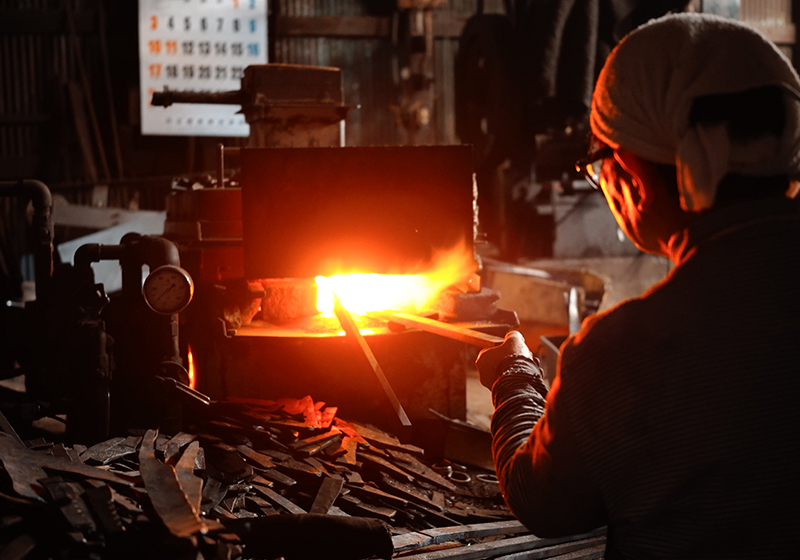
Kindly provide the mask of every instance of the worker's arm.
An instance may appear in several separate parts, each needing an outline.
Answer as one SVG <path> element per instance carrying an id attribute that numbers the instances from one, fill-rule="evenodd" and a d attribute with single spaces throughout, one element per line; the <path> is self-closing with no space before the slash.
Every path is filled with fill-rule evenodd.
<path id="1" fill-rule="evenodd" d="M 521 333 L 509 333 L 502 346 L 482 351 L 477 363 L 482 383 L 491 387 L 495 411 L 492 418 L 493 454 L 497 474 L 505 500 L 518 519 L 538 536 L 555 536 L 581 533 L 606 524 L 599 493 L 589 479 L 572 433 L 565 403 L 559 401 L 560 378 L 556 378 L 548 395 L 538 364 L 525 345 Z"/>

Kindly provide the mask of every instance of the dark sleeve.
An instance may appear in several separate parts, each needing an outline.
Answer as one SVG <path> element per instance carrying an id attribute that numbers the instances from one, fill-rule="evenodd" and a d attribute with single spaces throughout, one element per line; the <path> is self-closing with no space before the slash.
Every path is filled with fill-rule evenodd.
<path id="1" fill-rule="evenodd" d="M 577 534 L 602 526 L 605 522 L 600 495 L 588 477 L 571 428 L 565 403 L 560 398 L 560 376 L 556 377 L 548 394 L 537 363 L 523 356 L 511 356 L 499 365 L 504 373 L 491 388 L 495 409 L 491 424 L 493 455 L 497 474 L 506 503 L 519 520 L 538 536 L 544 537 Z"/>

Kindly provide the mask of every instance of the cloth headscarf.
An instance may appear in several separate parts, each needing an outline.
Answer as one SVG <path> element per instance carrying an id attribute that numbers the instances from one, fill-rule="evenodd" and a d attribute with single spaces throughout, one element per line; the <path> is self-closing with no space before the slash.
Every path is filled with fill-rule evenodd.
<path id="1" fill-rule="evenodd" d="M 656 163 L 676 165 L 679 192 L 683 210 L 703 210 L 713 205 L 718 183 L 729 172 L 753 176 L 787 175 L 796 179 L 800 173 L 800 79 L 788 60 L 772 42 L 756 30 L 737 21 L 708 14 L 681 13 L 656 19 L 638 28 L 625 37 L 609 56 L 599 76 L 593 96 L 590 123 L 595 136 L 613 148 L 622 147 L 645 159 Z M 782 138 L 768 135 L 743 145 L 732 141 L 724 124 L 690 126 L 689 117 L 692 101 L 699 96 L 742 92 L 769 85 L 782 86 L 786 108 L 786 121 Z"/>

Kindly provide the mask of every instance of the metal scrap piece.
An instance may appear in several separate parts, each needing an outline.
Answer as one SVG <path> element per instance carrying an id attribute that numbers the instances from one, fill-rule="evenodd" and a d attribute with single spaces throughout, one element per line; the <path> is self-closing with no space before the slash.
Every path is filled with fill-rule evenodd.
<path id="1" fill-rule="evenodd" d="M 28 556 L 33 551 L 36 546 L 36 542 L 30 535 L 24 534 L 17 537 L 12 541 L 3 547 L 0 551 L 0 560 L 22 560 Z"/>
<path id="2" fill-rule="evenodd" d="M 59 505 L 60 510 L 67 521 L 75 532 L 91 534 L 97 532 L 97 526 L 82 496 L 84 492 L 83 488 L 77 483 L 63 481 L 60 477 L 53 477 L 42 480 L 43 485 L 55 503 Z"/>
<path id="3" fill-rule="evenodd" d="M 23 442 L 26 447 L 33 450 L 44 449 L 48 449 L 54 446 L 53 442 L 48 441 L 41 437 L 30 440 Z"/>
<path id="4" fill-rule="evenodd" d="M 270 460 L 270 457 L 251 448 L 245 445 L 240 445 L 237 449 L 242 455 L 256 463 L 259 467 L 267 469 L 275 467 L 275 463 Z"/>
<path id="5" fill-rule="evenodd" d="M 325 477 L 322 482 L 309 511 L 309 513 L 327 514 L 329 510 L 341 492 L 344 482 L 341 478 Z"/>
<path id="6" fill-rule="evenodd" d="M 88 502 L 92 510 L 95 514 L 104 532 L 113 534 L 124 531 L 124 527 L 120 519 L 117 511 L 113 504 L 114 503 L 111 490 L 106 484 L 86 490 L 85 495 Z"/>
<path id="7" fill-rule="evenodd" d="M 401 443 L 396 437 L 381 431 L 351 421 L 350 425 L 356 432 L 368 442 L 388 449 L 395 449 L 400 451 L 422 455 L 424 454 L 424 450 L 413 445 Z"/>
<path id="8" fill-rule="evenodd" d="M 393 520 L 396 514 L 396 510 L 389 508 L 378 506 L 365 504 L 353 496 L 349 495 L 340 495 L 336 502 L 339 507 L 347 513 L 360 516 L 373 517 L 389 522 Z"/>
<path id="9" fill-rule="evenodd" d="M 133 473 L 122 473 L 116 474 L 104 469 L 69 460 L 42 454 L 37 454 L 39 465 L 44 468 L 61 472 L 67 472 L 75 474 L 79 474 L 87 477 L 128 486 L 132 486 L 138 481 L 136 477 L 130 475 Z"/>
<path id="10" fill-rule="evenodd" d="M 298 483 L 296 480 L 275 469 L 268 469 L 262 473 L 262 476 L 269 481 L 270 481 L 282 484 L 286 486 L 292 486 Z"/>
<path id="11" fill-rule="evenodd" d="M 227 493 L 227 487 L 223 487 L 221 482 L 213 478 L 209 478 L 206 483 L 203 489 L 203 495 L 201 503 L 201 509 L 203 514 L 207 514 L 216 508 L 225 497 Z"/>
<path id="12" fill-rule="evenodd" d="M 48 477 L 39 464 L 39 458 L 38 454 L 27 449 L 11 436 L 0 432 L 0 461 L 11 478 L 14 490 L 21 496 L 43 501 L 44 488 L 38 481 Z"/>
<path id="13" fill-rule="evenodd" d="M 510 515 L 508 511 L 503 510 L 480 508 L 473 506 L 460 504 L 452 506 L 446 508 L 447 515 L 463 520 L 472 521 L 479 519 L 489 520 L 490 519 L 507 519 Z"/>
<path id="14" fill-rule="evenodd" d="M 227 482 L 236 482 L 253 476 L 253 467 L 245 461 L 239 453 L 236 448 L 219 444 L 215 444 L 206 448 L 207 460 L 220 470 Z"/>
<path id="15" fill-rule="evenodd" d="M 339 463 L 343 463 L 349 465 L 355 465 L 357 461 L 357 453 L 358 441 L 355 437 L 345 436 L 340 445 L 344 452 L 344 454 L 337 457 L 336 461 Z"/>
<path id="16" fill-rule="evenodd" d="M 81 461 L 85 462 L 91 459 L 101 463 L 103 463 L 102 458 L 107 454 L 108 450 L 113 448 L 126 439 L 122 437 L 116 437 L 105 441 L 101 442 L 94 445 L 85 450 L 80 456 Z"/>
<path id="17" fill-rule="evenodd" d="M 126 496 L 121 494 L 114 489 L 110 488 L 111 495 L 114 502 L 115 503 L 121 506 L 131 514 L 139 514 L 143 511 L 135 501 Z"/>
<path id="18" fill-rule="evenodd" d="M 188 446 L 175 466 L 176 475 L 181 488 L 186 495 L 188 501 L 194 510 L 196 514 L 200 514 L 201 508 L 203 481 L 200 477 L 195 476 L 193 472 L 200 447 L 199 441 L 193 441 Z"/>
<path id="19" fill-rule="evenodd" d="M 453 491 L 458 491 L 457 487 L 431 468 L 418 461 L 410 454 L 391 449 L 387 452 L 397 461 L 396 466 L 408 471 L 417 478 L 421 479 L 448 490 Z"/>
<path id="20" fill-rule="evenodd" d="M 24 446 L 24 444 L 10 422 L 8 421 L 6 417 L 0 409 L 0 429 L 8 435 L 18 443 Z"/>
<path id="21" fill-rule="evenodd" d="M 245 495 L 241 493 L 234 496 L 227 497 L 222 501 L 220 505 L 228 511 L 235 514 L 236 512 L 244 506 L 245 500 Z"/>
<path id="22" fill-rule="evenodd" d="M 139 452 L 140 471 L 147 491 L 154 509 L 162 521 L 173 535 L 179 538 L 190 536 L 199 532 L 206 533 L 206 528 L 181 488 L 173 467 L 163 463 L 156 458 L 155 451 L 155 445 L 157 434 L 156 430 L 148 430 L 142 440 Z"/>
<path id="23" fill-rule="evenodd" d="M 387 491 L 425 508 L 429 508 L 439 513 L 443 512 L 442 508 L 413 486 L 401 483 L 384 473 L 378 483 L 382 487 Z"/>
<path id="24" fill-rule="evenodd" d="M 167 463 L 174 464 L 174 461 L 182 448 L 192 442 L 198 437 L 194 435 L 184 432 L 180 432 L 172 437 L 167 443 L 167 448 L 165 454 L 165 460 Z"/>
<path id="25" fill-rule="evenodd" d="M 155 450 L 159 451 L 166 454 L 167 446 L 168 442 L 170 438 L 164 434 L 162 434 L 155 432 L 157 433 L 154 445 Z M 146 433 L 144 437 L 142 438 L 146 437 Z"/>
<path id="26" fill-rule="evenodd" d="M 358 456 L 365 462 L 373 465 L 380 471 L 390 475 L 398 480 L 409 483 L 414 482 L 414 478 L 404 471 L 380 457 L 370 452 L 363 452 Z"/>
<path id="27" fill-rule="evenodd" d="M 302 462 L 306 463 L 311 466 L 320 470 L 324 474 L 328 475 L 330 474 L 323 463 L 323 462 L 313 457 L 306 457 L 302 459 Z"/>
<path id="28" fill-rule="evenodd" d="M 297 514 L 303 514 L 307 513 L 306 511 L 276 492 L 269 488 L 257 486 L 252 489 L 274 504 L 278 505 L 285 509 L 290 513 Z"/>
<path id="29" fill-rule="evenodd" d="M 64 449 L 69 460 L 73 462 L 81 462 L 80 455 L 79 451 L 74 448 L 65 447 Z M 56 451 L 55 457 L 59 456 Z"/>
<path id="30" fill-rule="evenodd" d="M 320 450 L 326 446 L 331 444 L 342 437 L 341 431 L 337 428 L 333 427 L 330 431 L 325 432 L 302 439 L 299 440 L 288 445 L 292 450 L 297 451 L 307 450 L 313 448 L 317 448 L 316 451 Z"/>
<path id="31" fill-rule="evenodd" d="M 274 483 L 259 475 L 255 475 L 250 481 L 251 484 L 256 485 L 264 486 L 270 488 L 274 488 Z"/>
<path id="32" fill-rule="evenodd" d="M 263 450 L 263 453 L 272 458 L 278 461 L 285 461 L 293 459 L 291 455 L 283 452 L 272 449 Z"/>
<path id="33" fill-rule="evenodd" d="M 72 457 L 64 446 L 64 445 L 60 443 L 56 445 L 49 449 L 49 454 L 55 457 L 64 458 L 62 459 L 72 460 Z"/>
<path id="34" fill-rule="evenodd" d="M 303 462 L 292 459 L 288 459 L 275 466 L 279 469 L 286 469 L 294 472 L 298 472 L 309 475 L 319 477 L 323 475 L 323 471 L 319 468 Z M 269 474 L 264 474 L 265 478 L 270 478 Z"/>
<path id="35" fill-rule="evenodd" d="M 258 512 L 259 512 L 266 516 L 279 514 L 279 513 L 270 502 L 258 496 L 249 493 L 246 497 L 246 507 L 248 504 L 251 508 L 257 508 Z M 254 511 L 253 509 L 249 511 Z"/>
<path id="36" fill-rule="evenodd" d="M 366 484 L 358 485 L 352 484 L 348 484 L 347 488 L 349 489 L 352 494 L 358 497 L 375 499 L 386 504 L 399 509 L 402 509 L 408 506 L 408 500 L 403 498 L 383 491 Z"/>

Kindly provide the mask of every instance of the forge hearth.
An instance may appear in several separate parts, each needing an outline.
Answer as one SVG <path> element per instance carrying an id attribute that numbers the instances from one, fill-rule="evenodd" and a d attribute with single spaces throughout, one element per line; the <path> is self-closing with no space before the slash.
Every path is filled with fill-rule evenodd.
<path id="1" fill-rule="evenodd" d="M 387 427 L 373 373 L 362 367 L 363 357 L 340 332 L 336 319 L 321 319 L 310 303 L 314 278 L 354 273 L 410 275 L 429 271 L 445 253 L 458 253 L 464 265 L 452 282 L 465 292 L 478 292 L 479 286 L 469 284 L 480 265 L 475 253 L 477 210 L 469 146 L 343 148 L 241 148 L 237 158 L 241 166 L 236 189 L 201 189 L 197 194 L 203 205 L 192 205 L 192 193 L 182 193 L 174 215 L 181 220 L 168 228 L 172 231 L 221 232 L 219 239 L 197 238 L 182 244 L 182 260 L 198 280 L 195 307 L 187 310 L 182 332 L 192 349 L 199 389 L 214 398 L 237 397 L 281 398 L 313 394 L 320 399 L 335 403 L 351 417 Z M 392 332 L 383 321 L 365 339 L 411 420 L 429 417 L 431 409 L 452 419 L 466 418 L 466 371 L 472 367 L 477 348 L 432 334 L 410 330 Z M 215 223 L 211 199 L 225 199 L 224 191 L 231 191 L 230 204 L 218 204 L 224 215 Z M 440 309 L 440 318 L 458 313 L 453 299 Z M 484 326 L 502 335 L 509 326 L 507 321 L 493 325 L 490 318 Z M 192 208 L 206 212 L 192 229 Z M 241 239 L 221 236 L 241 231 Z M 241 271 L 243 277 L 231 278 L 232 271 Z M 240 214 L 231 213 L 240 202 Z"/>

